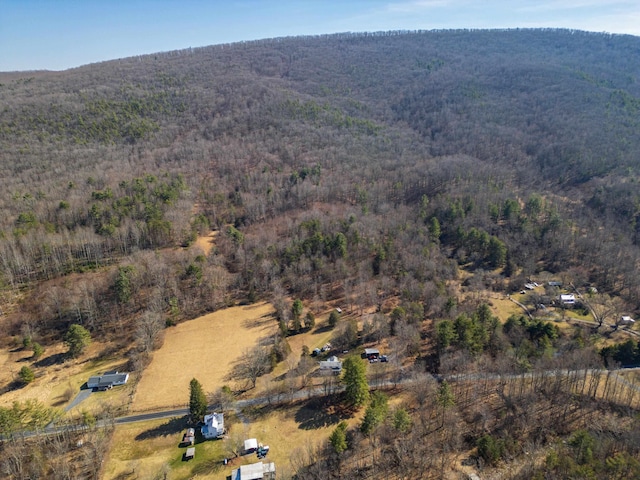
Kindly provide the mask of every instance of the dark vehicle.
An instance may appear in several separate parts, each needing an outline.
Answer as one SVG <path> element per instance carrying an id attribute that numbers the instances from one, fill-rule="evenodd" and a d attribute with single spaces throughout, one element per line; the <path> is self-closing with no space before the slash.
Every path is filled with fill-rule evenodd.
<path id="1" fill-rule="evenodd" d="M 269 451 L 269 446 L 267 445 L 263 446 L 262 446 L 257 449 L 257 455 L 258 459 L 262 459 L 265 458 Z"/>

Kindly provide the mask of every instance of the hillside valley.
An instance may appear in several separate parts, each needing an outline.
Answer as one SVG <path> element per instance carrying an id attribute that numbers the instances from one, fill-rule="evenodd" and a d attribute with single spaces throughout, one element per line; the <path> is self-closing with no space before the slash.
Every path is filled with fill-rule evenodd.
<path id="1" fill-rule="evenodd" d="M 271 421 L 282 424 L 276 440 L 301 442 L 289 457 L 274 450 L 280 478 L 459 478 L 475 472 L 482 478 L 631 478 L 640 475 L 639 400 L 637 374 L 614 369 L 640 365 L 636 318 L 640 317 L 640 38 L 567 30 L 521 29 L 360 33 L 271 39 L 174 51 L 98 63 L 60 72 L 0 72 L 0 292 L 0 358 L 7 372 L 0 377 L 0 432 L 5 436 L 0 471 L 9 478 L 135 478 L 135 468 L 149 478 L 227 478 L 221 461 L 237 453 L 238 432 L 276 432 Z M 111 419 L 144 408 L 160 409 L 189 404 L 187 381 L 196 375 L 203 381 L 211 408 L 228 408 L 231 441 L 199 442 L 194 467 L 177 460 L 162 427 L 151 426 L 148 434 L 119 427 L 97 428 L 95 419 Z M 131 372 L 132 385 L 63 413 L 87 376 L 112 368 Z M 370 384 L 359 400 L 350 396 L 348 375 L 323 378 L 315 369 L 332 354 L 365 373 Z M 76 456 L 77 434 L 69 431 L 53 440 L 25 439 L 19 432 L 42 428 L 53 419 L 63 425 L 85 425 L 93 451 Z M 277 398 L 324 384 L 327 396 L 234 410 L 232 402 L 259 397 Z M 211 336 L 211 348 L 226 353 L 224 361 L 210 369 L 195 350 L 209 343 L 186 334 Z M 386 363 L 361 361 L 363 348 L 377 348 L 389 357 Z M 177 420 L 166 428 L 177 436 L 184 422 Z M 165 366 L 181 363 L 170 376 Z M 317 359 L 311 353 L 329 344 Z"/>

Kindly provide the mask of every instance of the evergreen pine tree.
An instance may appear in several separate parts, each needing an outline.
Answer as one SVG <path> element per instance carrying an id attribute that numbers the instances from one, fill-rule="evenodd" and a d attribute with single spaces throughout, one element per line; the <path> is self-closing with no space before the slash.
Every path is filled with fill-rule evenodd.
<path id="1" fill-rule="evenodd" d="M 197 379 L 193 378 L 190 382 L 190 401 L 189 405 L 191 418 L 195 421 L 200 421 L 206 413 L 207 407 L 207 401 L 206 396 L 200 383 Z"/>

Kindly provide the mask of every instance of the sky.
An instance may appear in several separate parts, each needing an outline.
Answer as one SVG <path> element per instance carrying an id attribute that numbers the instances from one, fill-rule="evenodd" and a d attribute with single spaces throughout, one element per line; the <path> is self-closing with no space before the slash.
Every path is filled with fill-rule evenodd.
<path id="1" fill-rule="evenodd" d="M 31 70 L 62 70 L 94 62 L 186 48 L 266 38 L 346 32 L 367 32 L 397 30 L 468 28 L 566 28 L 600 32 L 640 35 L 640 0 L 634 0 L 64 0 L 0 0 L 0 71 Z"/>

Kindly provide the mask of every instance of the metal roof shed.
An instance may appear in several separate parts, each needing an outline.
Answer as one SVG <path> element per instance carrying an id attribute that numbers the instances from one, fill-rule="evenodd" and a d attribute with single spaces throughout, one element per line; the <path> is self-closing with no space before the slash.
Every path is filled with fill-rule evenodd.
<path id="1" fill-rule="evenodd" d="M 268 480 L 275 479 L 275 463 L 271 462 L 266 464 L 262 462 L 240 466 L 239 468 L 232 471 L 231 478 L 233 480 Z"/>
<path id="2" fill-rule="evenodd" d="M 253 438 L 252 439 L 248 439 L 244 441 L 244 451 L 250 453 L 258 449 L 258 444 L 257 439 Z"/>

